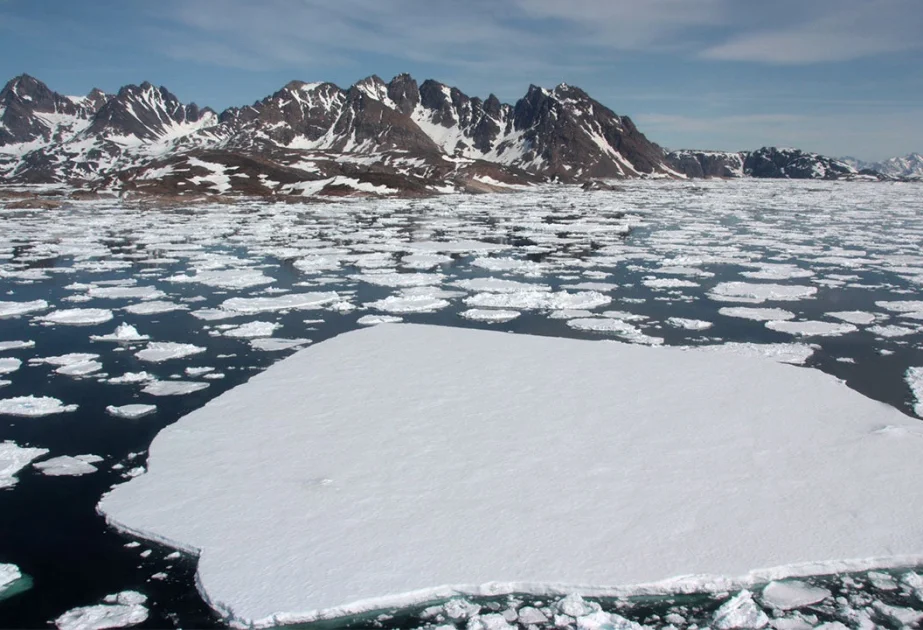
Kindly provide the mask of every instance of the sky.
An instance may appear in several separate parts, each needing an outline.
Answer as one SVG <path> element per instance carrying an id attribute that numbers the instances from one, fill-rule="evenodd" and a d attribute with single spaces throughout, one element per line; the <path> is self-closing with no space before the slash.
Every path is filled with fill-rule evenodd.
<path id="1" fill-rule="evenodd" d="M 876 160 L 923 150 L 923 0 L 391 0 L 61 0 L 0 0 L 0 82 L 26 72 L 65 94 L 85 94 L 94 86 L 112 92 L 126 84 L 146 81 L 165 86 L 182 100 L 217 109 L 253 103 L 293 80 L 331 81 L 344 88 L 373 73 L 387 80 L 404 71 L 421 81 L 430 77 L 482 98 L 492 93 L 512 104 L 533 84 L 551 88 L 562 82 L 580 87 L 617 113 L 630 116 L 649 138 L 667 148 L 742 150 L 768 145 L 790 146 L 831 155 Z"/>

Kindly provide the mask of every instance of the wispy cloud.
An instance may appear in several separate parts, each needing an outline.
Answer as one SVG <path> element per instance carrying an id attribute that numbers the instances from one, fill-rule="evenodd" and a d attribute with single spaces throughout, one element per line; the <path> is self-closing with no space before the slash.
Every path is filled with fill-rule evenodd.
<path id="1" fill-rule="evenodd" d="M 450 66 L 489 65 L 496 69 L 530 63 L 563 64 L 607 62 L 621 51 L 679 54 L 681 59 L 758 62 L 774 64 L 806 64 L 846 60 L 923 47 L 923 15 L 919 0 L 777 0 L 767 3 L 732 0 L 510 0 L 501 4 L 490 0 L 472 0 L 462 3 L 451 0 L 340 0 L 335 3 L 318 0 L 265 0 L 257 4 L 246 0 L 167 1 L 156 5 L 156 13 L 172 25 L 158 32 L 164 52 L 174 57 L 248 69 L 303 64 L 312 66 L 347 63 L 360 54 L 374 54 L 421 63 L 438 63 Z"/>

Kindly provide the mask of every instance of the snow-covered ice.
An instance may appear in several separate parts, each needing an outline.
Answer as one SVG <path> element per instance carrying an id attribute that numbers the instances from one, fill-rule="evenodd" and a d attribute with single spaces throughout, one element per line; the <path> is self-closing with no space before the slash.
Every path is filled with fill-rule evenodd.
<path id="1" fill-rule="evenodd" d="M 872 313 L 861 311 L 839 311 L 837 312 L 830 312 L 825 315 L 850 323 L 864 325 L 874 323 L 879 317 Z M 781 318 L 773 318 L 776 319 L 783 319 Z"/>
<path id="2" fill-rule="evenodd" d="M 128 405 L 116 406 L 110 405 L 106 407 L 106 412 L 113 416 L 120 418 L 133 419 L 140 418 L 155 413 L 157 409 L 156 405 L 144 404 L 126 404 Z"/>
<path id="3" fill-rule="evenodd" d="M 765 606 L 780 610 L 789 610 L 817 603 L 831 596 L 831 592 L 823 588 L 815 587 L 798 580 L 790 580 L 786 581 L 772 581 L 762 591 L 760 599 Z"/>
<path id="4" fill-rule="evenodd" d="M 404 314 L 415 313 L 430 313 L 448 307 L 450 303 L 446 300 L 425 295 L 409 296 L 405 296 L 397 295 L 364 304 L 365 307 L 388 313 Z"/>
<path id="5" fill-rule="evenodd" d="M 225 331 L 223 335 L 227 337 L 250 339 L 262 337 L 271 337 L 273 334 L 281 325 L 275 322 L 259 321 L 253 321 Z"/>
<path id="6" fill-rule="evenodd" d="M 311 343 L 311 339 L 299 338 L 258 338 L 250 340 L 250 347 L 255 350 L 271 352 L 282 351 L 303 346 Z"/>
<path id="7" fill-rule="evenodd" d="M 502 323 L 510 321 L 519 317 L 521 312 L 509 310 L 481 309 L 470 309 L 459 313 L 465 319 L 490 323 Z"/>
<path id="8" fill-rule="evenodd" d="M 357 319 L 358 325 L 368 326 L 389 323 L 399 323 L 404 320 L 400 316 L 380 315 L 365 315 Z"/>
<path id="9" fill-rule="evenodd" d="M 465 304 L 477 308 L 491 308 L 517 310 L 587 310 L 610 304 L 613 298 L 596 291 L 587 291 L 572 293 L 565 291 L 556 292 L 528 290 L 504 293 L 479 293 L 465 299 Z"/>
<path id="10" fill-rule="evenodd" d="M 917 416 L 923 418 L 923 367 L 911 367 L 906 370 L 905 376 L 905 380 L 914 398 L 915 403 L 914 412 Z"/>
<path id="11" fill-rule="evenodd" d="M 94 341 L 102 341 L 124 343 L 129 343 L 145 341 L 149 340 L 149 336 L 140 334 L 134 326 L 126 323 L 123 323 L 118 325 L 113 332 L 105 335 L 93 335 L 89 338 Z"/>
<path id="12" fill-rule="evenodd" d="M 87 454 L 89 455 L 67 456 L 61 456 L 33 463 L 33 467 L 46 476 L 80 476 L 96 472 L 97 468 L 93 464 L 103 461 L 101 457 Z"/>
<path id="13" fill-rule="evenodd" d="M 146 605 L 147 597 L 135 591 L 123 591 L 116 594 L 106 596 L 101 604 L 75 608 L 59 616 L 54 622 L 58 630 L 102 630 L 112 628 L 121 628 L 134 626 L 144 622 L 148 619 L 149 614 Z"/>
<path id="14" fill-rule="evenodd" d="M 674 317 L 667 318 L 667 323 L 671 326 L 688 330 L 705 330 L 711 328 L 713 324 L 709 321 L 694 319 Z"/>
<path id="15" fill-rule="evenodd" d="M 723 307 L 718 310 L 721 315 L 758 321 L 770 321 L 774 320 L 779 321 L 789 320 L 795 318 L 795 313 L 783 309 L 773 308 L 739 307 Z"/>
<path id="16" fill-rule="evenodd" d="M 164 300 L 151 300 L 129 305 L 123 308 L 127 312 L 136 315 L 154 315 L 189 309 L 186 305 Z"/>
<path id="17" fill-rule="evenodd" d="M 0 301 L 0 318 L 14 317 L 34 312 L 45 310 L 49 308 L 49 304 L 44 300 L 35 300 L 26 302 Z"/>
<path id="18" fill-rule="evenodd" d="M 199 555 L 199 582 L 207 598 L 239 622 L 262 626 L 404 605 L 463 593 L 494 594 L 509 592 L 612 594 L 672 592 L 692 588 L 731 592 L 790 577 L 923 563 L 920 502 L 913 501 L 923 469 L 919 421 L 856 393 L 832 376 L 729 350 L 660 348 L 398 323 L 352 331 L 291 356 L 164 429 L 149 448 L 149 472 L 113 489 L 98 506 L 112 524 Z M 763 622 L 750 594 L 739 593 L 721 607 L 713 624 L 728 628 Z"/>
<path id="19" fill-rule="evenodd" d="M 0 594 L 7 590 L 13 583 L 21 579 L 22 575 L 17 565 L 6 563 L 0 563 Z"/>
<path id="20" fill-rule="evenodd" d="M 51 324 L 70 325 L 94 325 L 104 323 L 111 320 L 113 317 L 112 311 L 107 309 L 91 308 L 76 308 L 72 309 L 62 309 L 53 311 L 39 318 L 40 320 Z"/>
<path id="21" fill-rule="evenodd" d="M 7 415 L 25 417 L 38 417 L 67 412 L 71 412 L 77 409 L 77 404 L 64 405 L 62 401 L 53 397 L 43 396 L 38 397 L 30 395 L 4 399 L 0 399 L 0 415 Z"/>
<path id="22" fill-rule="evenodd" d="M 764 283 L 735 282 L 718 283 L 708 294 L 713 300 L 752 303 L 762 303 L 768 301 L 789 301 L 800 300 L 813 297 L 817 291 L 817 287 L 798 285 L 784 285 Z"/>
<path id="23" fill-rule="evenodd" d="M 46 454 L 49 449 L 30 447 L 22 447 L 11 441 L 0 442 L 0 489 L 9 488 L 13 487 L 17 481 L 16 474 L 33 460 Z"/>
<path id="24" fill-rule="evenodd" d="M 820 321 L 805 320 L 803 321 L 770 321 L 766 322 L 765 326 L 772 330 L 798 336 L 838 336 L 854 332 L 858 329 L 855 325 L 847 323 L 836 323 Z"/>
<path id="25" fill-rule="evenodd" d="M 206 351 L 206 348 L 192 344 L 169 342 L 149 342 L 145 348 L 135 353 L 139 360 L 150 362 L 160 362 L 195 355 Z"/>
<path id="26" fill-rule="evenodd" d="M 754 601 L 751 591 L 744 590 L 723 604 L 715 613 L 712 625 L 718 630 L 749 629 L 757 629 L 765 627 L 769 622 L 769 618 Z"/>
<path id="27" fill-rule="evenodd" d="M 33 348 L 35 346 L 35 342 L 31 340 L 24 341 L 22 340 L 16 340 L 12 341 L 0 341 L 0 352 L 10 350 Z"/>
<path id="28" fill-rule="evenodd" d="M 174 380 L 168 381 L 155 381 L 149 383 L 142 388 L 142 392 L 155 396 L 169 396 L 184 395 L 199 391 L 209 387 L 208 383 L 189 381 Z"/>
<path id="29" fill-rule="evenodd" d="M 0 375 L 9 374 L 18 370 L 22 364 L 21 360 L 14 358 L 0 358 Z"/>
<path id="30" fill-rule="evenodd" d="M 310 292 L 308 293 L 296 293 L 273 297 L 237 298 L 231 298 L 223 302 L 221 306 L 224 310 L 240 313 L 256 313 L 291 309 L 304 310 L 319 309 L 339 301 L 341 297 L 335 292 Z"/>

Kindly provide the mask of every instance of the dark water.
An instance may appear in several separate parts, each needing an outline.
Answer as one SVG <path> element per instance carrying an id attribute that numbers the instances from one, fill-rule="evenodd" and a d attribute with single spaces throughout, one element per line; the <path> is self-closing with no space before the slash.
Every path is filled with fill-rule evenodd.
<path id="1" fill-rule="evenodd" d="M 69 609 L 98 603 L 108 594 L 134 589 L 148 596 L 149 618 L 141 627 L 215 627 L 223 624 L 196 593 L 194 557 L 166 558 L 173 550 L 142 541 L 138 547 L 125 547 L 132 539 L 110 529 L 94 509 L 101 495 L 125 478 L 124 471 L 145 464 L 147 448 L 159 430 L 291 353 L 255 351 L 243 340 L 208 334 L 218 325 L 265 319 L 282 324 L 273 337 L 306 337 L 317 343 L 358 327 L 357 319 L 374 311 L 279 311 L 205 322 L 184 311 L 138 316 L 115 309 L 136 301 L 96 299 L 84 304 L 64 300 L 83 291 L 65 288 L 72 284 L 136 279 L 138 285 L 155 287 L 191 309 L 216 308 L 228 297 L 261 295 L 266 285 L 236 291 L 164 280 L 204 265 L 202 256 L 215 253 L 238 258 L 274 278 L 271 287 L 289 292 L 338 290 L 356 307 L 399 291 L 348 278 L 366 270 L 346 260 L 339 269 L 311 275 L 300 272 L 288 257 L 264 252 L 305 238 L 354 252 L 382 251 L 382 242 L 468 238 L 513 244 L 512 250 L 490 256 L 514 257 L 535 262 L 591 261 L 601 249 L 624 245 L 643 249 L 664 226 L 649 218 L 644 199 L 637 199 L 635 212 L 648 220 L 626 236 L 601 229 L 589 235 L 562 230 L 547 239 L 528 222 L 516 223 L 505 208 L 469 214 L 461 229 L 444 207 L 372 212 L 353 209 L 347 219 L 316 216 L 309 209 L 280 220 L 282 209 L 213 219 L 205 212 L 119 219 L 119 208 L 109 208 L 101 219 L 84 206 L 61 218 L 89 222 L 84 234 L 68 229 L 56 237 L 53 222 L 34 214 L 0 214 L 0 231 L 8 240 L 7 270 L 46 270 L 36 281 L 0 276 L 0 300 L 47 300 L 52 308 L 112 308 L 116 319 L 91 326 L 44 326 L 38 319 L 43 313 L 0 319 L 0 340 L 35 340 L 36 347 L 2 352 L 0 357 L 20 357 L 23 367 L 4 377 L 12 383 L 0 389 L 0 398 L 49 395 L 80 407 L 76 412 L 29 419 L 0 415 L 0 439 L 50 449 L 48 456 L 94 454 L 104 457 L 97 473 L 78 477 L 48 477 L 28 466 L 19 473 L 17 486 L 0 492 L 0 562 L 16 564 L 32 580 L 32 587 L 0 601 L 0 627 L 43 627 Z M 616 301 L 595 311 L 618 309 L 645 316 L 644 332 L 675 346 L 730 342 L 787 343 L 800 340 L 766 328 L 762 322 L 722 316 L 717 308 L 737 305 L 708 299 L 709 290 L 722 281 L 764 282 L 739 276 L 753 267 L 731 263 L 702 263 L 695 267 L 715 276 L 695 279 L 699 286 L 666 291 L 649 289 L 641 283 L 667 255 L 652 248 L 653 258 L 592 266 L 592 271 L 621 286 L 609 293 Z M 903 378 L 907 367 L 923 364 L 920 329 L 909 336 L 881 339 L 863 331 L 835 337 L 813 337 L 801 341 L 819 346 L 804 369 L 819 369 L 842 379 L 855 390 L 912 415 L 913 397 Z M 850 286 L 820 287 L 814 299 L 754 305 L 790 309 L 802 319 L 821 320 L 830 311 L 862 310 L 881 313 L 875 301 L 916 298 L 918 287 L 906 274 L 891 272 L 879 265 L 849 266 L 806 262 L 795 257 L 795 262 L 821 275 L 835 273 L 859 276 Z M 153 398 L 140 392 L 139 386 L 107 384 L 97 373 L 78 379 L 54 373 L 54 365 L 28 365 L 27 359 L 78 352 L 98 353 L 108 376 L 145 371 L 165 380 L 189 367 L 211 367 L 226 376 L 194 394 Z M 543 311 L 523 311 L 521 317 L 503 324 L 478 323 L 459 316 L 468 307 L 459 296 L 437 312 L 403 315 L 405 321 L 597 340 L 607 335 L 576 330 Z M 661 626 L 668 612 L 680 610 L 688 621 L 706 622 L 723 600 L 707 595 L 601 602 L 605 608 L 640 622 Z M 124 321 L 155 340 L 190 343 L 207 348 L 205 353 L 161 363 L 144 363 L 133 354 L 143 346 L 89 341 L 91 335 L 107 334 Z M 414 627 L 426 622 L 420 608 L 322 624 L 316 627 Z M 480 255 L 456 254 L 433 270 L 444 274 L 443 289 L 453 281 L 502 275 L 471 264 Z M 559 287 L 593 279 L 566 265 L 535 276 L 503 274 L 507 278 Z M 878 601 L 923 609 L 923 604 L 902 590 L 879 591 L 858 577 L 862 585 L 849 592 L 864 592 Z M 107 415 L 106 405 L 156 403 L 156 414 L 134 421 Z M 157 247 L 137 237 L 161 228 L 164 243 L 190 242 L 198 247 L 192 254 Z M 701 332 L 675 328 L 663 322 L 672 317 L 707 320 L 714 326 Z M 76 269 L 85 262 L 109 259 L 131 262 L 126 268 L 107 271 Z M 842 619 L 834 603 L 824 603 L 811 612 L 820 621 Z M 65 254 L 67 242 L 105 247 L 107 252 Z M 815 239 L 818 251 L 843 245 L 843 234 Z M 505 597 L 475 600 L 485 611 L 510 605 Z M 837 595 L 845 588 L 838 577 L 813 579 Z M 726 216 L 713 224 L 725 228 L 751 224 Z M 565 213 L 548 219 L 570 225 L 584 215 Z M 325 275 L 334 281 L 313 288 L 296 285 Z M 392 263 L 400 272 L 413 273 L 400 266 L 404 254 L 394 251 Z M 625 210 L 619 204 L 606 215 L 615 220 Z M 774 224 L 776 215 L 767 210 L 761 224 Z M 761 247 L 762 257 L 779 256 L 772 247 Z M 786 279 L 766 282 L 805 284 L 810 280 Z M 555 197 L 535 200 L 548 206 L 553 213 Z M 177 262 L 150 262 L 165 254 Z M 534 251 L 540 241 L 546 251 Z"/>

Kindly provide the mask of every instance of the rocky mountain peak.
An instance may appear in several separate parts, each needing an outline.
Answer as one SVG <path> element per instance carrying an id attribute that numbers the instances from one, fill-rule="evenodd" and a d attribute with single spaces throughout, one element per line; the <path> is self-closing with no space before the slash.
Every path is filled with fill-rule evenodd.
<path id="1" fill-rule="evenodd" d="M 388 96 L 402 114 L 409 115 L 417 106 L 420 102 L 421 96 L 420 89 L 416 80 L 408 74 L 405 73 L 395 76 L 387 86 L 387 92 Z"/>

